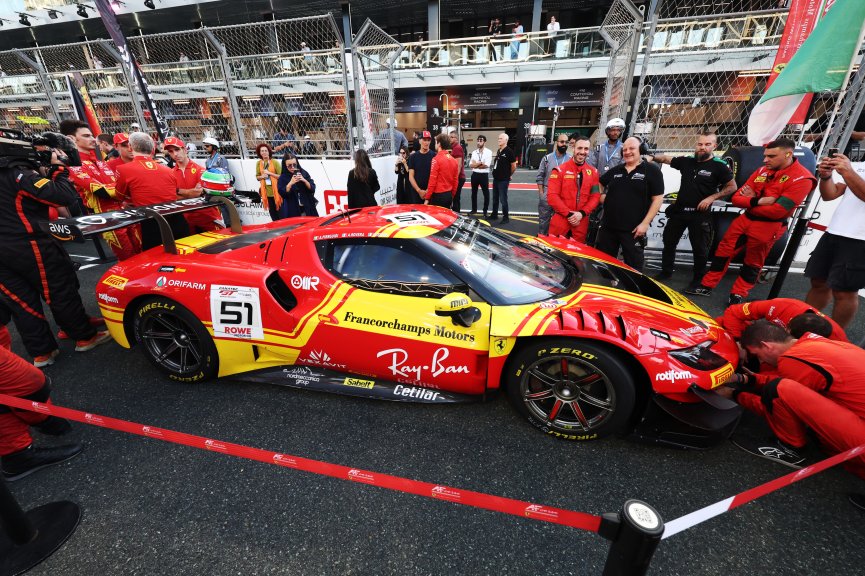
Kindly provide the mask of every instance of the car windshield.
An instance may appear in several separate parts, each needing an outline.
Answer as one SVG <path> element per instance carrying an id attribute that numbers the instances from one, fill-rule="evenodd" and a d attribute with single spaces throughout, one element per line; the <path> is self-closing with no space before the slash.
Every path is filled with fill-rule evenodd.
<path id="1" fill-rule="evenodd" d="M 459 217 L 452 225 L 424 240 L 435 251 L 469 274 L 474 279 L 469 283 L 476 288 L 479 283 L 488 291 L 498 296 L 501 304 L 522 304 L 538 302 L 575 290 L 579 287 L 579 277 L 571 264 L 537 248 L 518 242 L 505 234 L 466 217 Z"/>

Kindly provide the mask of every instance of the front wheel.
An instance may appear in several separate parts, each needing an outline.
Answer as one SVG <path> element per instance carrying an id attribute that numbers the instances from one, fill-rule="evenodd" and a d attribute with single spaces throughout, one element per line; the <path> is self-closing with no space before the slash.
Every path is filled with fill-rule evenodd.
<path id="1" fill-rule="evenodd" d="M 596 439 L 623 431 L 633 411 L 635 403 L 634 379 L 623 362 L 614 353 L 599 345 L 581 340 L 560 338 L 533 342 L 518 351 L 509 363 L 506 375 L 508 395 L 515 408 L 535 426 L 547 433 L 564 439 L 583 441 Z"/>
<path id="2" fill-rule="evenodd" d="M 218 372 L 218 356 L 216 348 L 210 335 L 195 315 L 177 302 L 164 298 L 153 298 L 142 303 L 135 312 L 135 334 L 150 362 L 169 375 L 170 379 L 180 382 L 197 382 L 207 380 L 216 376 Z"/>

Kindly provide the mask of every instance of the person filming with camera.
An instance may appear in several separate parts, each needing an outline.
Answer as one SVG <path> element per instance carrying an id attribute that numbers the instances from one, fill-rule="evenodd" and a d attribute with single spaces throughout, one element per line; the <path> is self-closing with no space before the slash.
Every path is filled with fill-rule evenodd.
<path id="1" fill-rule="evenodd" d="M 68 139 L 58 134 L 44 135 L 39 141 L 41 152 L 23 139 L 23 133 L 0 128 L 0 240 L 5 251 L 0 263 L 0 292 L 11 311 L 25 348 L 37 367 L 51 365 L 60 350 L 43 311 L 42 300 L 49 305 L 55 320 L 65 336 L 75 340 L 75 351 L 84 352 L 110 339 L 103 320 L 87 316 L 78 290 L 79 285 L 71 259 L 56 238 L 42 228 L 49 222 L 49 208 L 76 207 L 77 193 L 68 178 L 68 156 L 61 148 L 69 145 Z"/>

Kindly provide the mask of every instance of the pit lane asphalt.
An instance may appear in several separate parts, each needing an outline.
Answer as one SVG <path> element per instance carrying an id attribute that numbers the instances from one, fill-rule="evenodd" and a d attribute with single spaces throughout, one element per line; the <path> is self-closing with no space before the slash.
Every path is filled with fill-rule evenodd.
<path id="1" fill-rule="evenodd" d="M 64 547 L 30 573 L 37 575 L 411 574 L 446 575 L 601 574 L 609 543 L 592 533 L 319 476 L 76 423 L 72 435 L 87 446 L 81 456 L 8 485 L 25 510 L 63 498 L 77 502 L 84 511 L 80 526 Z M 682 451 L 614 439 L 578 444 L 547 437 L 522 420 L 502 396 L 485 403 L 439 406 L 379 402 L 229 380 L 197 385 L 173 384 L 151 367 L 139 350 L 125 350 L 112 342 L 84 354 L 75 354 L 67 341 L 56 364 L 45 369 L 53 380 L 55 404 L 98 414 L 349 466 L 595 514 L 618 510 L 628 498 L 640 498 L 655 506 L 668 521 L 790 472 L 788 468 L 748 455 L 726 442 L 706 452 Z M 865 563 L 865 514 L 847 503 L 847 492 L 865 492 L 865 483 L 837 467 L 776 492 L 660 543 L 649 574 L 682 575 L 753 574 L 858 574 Z M 93 289 L 106 264 L 81 270 L 82 294 L 91 313 L 97 313 Z M 716 315 L 733 278 L 731 273 L 713 296 L 697 302 Z M 781 296 L 803 297 L 807 285 L 801 276 L 791 275 Z M 763 425 L 746 414 L 738 433 L 765 435 Z M 531 217 L 514 217 L 509 229 L 536 232 Z M 849 334 L 857 342 L 865 333 L 862 311 Z M 681 290 L 688 281 L 689 270 L 680 271 L 670 284 Z M 72 245 L 70 253 L 92 256 L 92 245 Z M 41 446 L 63 439 L 35 436 Z M 769 285 L 760 285 L 753 296 L 764 297 Z M 14 350 L 23 352 L 13 327 Z M 815 461 L 822 456 L 813 449 L 807 453 Z"/>

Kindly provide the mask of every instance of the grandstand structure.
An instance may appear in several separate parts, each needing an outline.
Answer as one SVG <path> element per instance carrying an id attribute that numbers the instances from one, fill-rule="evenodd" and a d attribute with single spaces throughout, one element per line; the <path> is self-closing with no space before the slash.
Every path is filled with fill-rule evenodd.
<path id="1" fill-rule="evenodd" d="M 717 131 L 722 148 L 744 144 L 749 110 L 763 92 L 788 14 L 778 3 L 741 0 L 707 3 L 673 0 L 661 2 L 656 21 L 642 17 L 628 38 L 633 38 L 629 66 L 622 68 L 622 53 L 613 59 L 608 35 L 597 26 L 527 32 L 517 40 L 510 35 L 494 38 L 485 35 L 402 43 L 371 22 L 379 34 L 365 37 L 363 46 L 344 45 L 342 28 L 332 14 L 128 37 L 159 112 L 172 132 L 194 143 L 209 135 L 223 142 L 228 156 L 248 157 L 258 142 L 295 137 L 299 150 L 309 135 L 308 154 L 347 158 L 358 137 L 352 126 L 364 112 L 355 106 L 353 72 L 358 61 L 375 91 L 372 132 L 383 130 L 388 119 L 395 118 L 400 129 L 430 129 L 456 124 L 466 128 L 507 130 L 517 148 L 527 148 L 532 125 L 549 124 L 556 108 L 559 130 L 576 130 L 592 135 L 608 112 L 605 94 L 612 64 L 625 71 L 631 99 L 616 104 L 627 113 L 632 132 L 646 137 L 659 151 L 691 150 L 696 133 L 706 128 Z M 35 133 L 51 127 L 72 114 L 69 77 L 85 84 L 104 132 L 128 131 L 132 123 L 154 128 L 139 93 L 109 39 L 0 51 L 0 122 Z M 825 119 L 835 97 L 829 94 L 816 97 L 807 125 L 790 127 L 791 134 L 802 139 Z M 400 107 L 401 93 L 415 96 L 411 106 Z M 466 93 L 486 91 L 473 102 Z M 447 106 L 457 92 L 463 103 Z M 646 4 L 615 0 L 634 5 L 642 11 Z M 377 46 L 370 38 L 386 38 Z"/>

